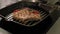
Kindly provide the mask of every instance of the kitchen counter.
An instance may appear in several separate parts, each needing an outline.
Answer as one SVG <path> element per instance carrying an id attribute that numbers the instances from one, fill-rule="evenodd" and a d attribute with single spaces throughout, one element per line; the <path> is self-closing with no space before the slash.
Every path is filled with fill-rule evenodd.
<path id="1" fill-rule="evenodd" d="M 0 34 L 11 34 L 11 33 L 1 28 L 0 29 Z"/>
<path id="2" fill-rule="evenodd" d="M 59 18 L 51 28 L 47 33 L 48 34 L 60 34 L 60 16 Z"/>

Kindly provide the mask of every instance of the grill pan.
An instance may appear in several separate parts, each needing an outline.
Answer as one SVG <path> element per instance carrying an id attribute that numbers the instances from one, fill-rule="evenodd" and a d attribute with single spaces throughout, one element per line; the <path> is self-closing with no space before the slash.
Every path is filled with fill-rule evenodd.
<path id="1" fill-rule="evenodd" d="M 0 26 L 4 29 L 14 34 L 18 34 L 29 33 L 27 34 L 32 33 L 30 34 L 35 33 L 40 34 L 38 33 L 43 34 L 45 34 L 51 26 L 52 25 L 52 21 L 48 11 L 44 10 L 43 8 L 38 6 L 37 3 L 29 2 L 21 2 L 23 1 L 16 3 L 12 5 L 6 7 L 0 10 L 1 18 L 2 18 L 0 22 Z M 13 10 L 23 8 L 23 7 L 27 7 L 37 10 L 42 14 L 40 15 L 44 18 L 40 18 L 42 19 L 37 23 L 36 21 L 36 25 L 34 22 L 33 24 L 35 25 L 28 25 L 30 24 L 25 25 L 27 24 L 22 24 L 18 22 L 13 20 L 13 21 L 9 19 L 12 19 L 11 16 L 12 18 L 11 14 L 12 15 Z M 8 18 L 9 16 L 10 18 Z"/>
<path id="2" fill-rule="evenodd" d="M 11 21 L 17 23 L 21 25 L 28 26 L 33 26 L 39 23 L 45 19 L 45 18 L 49 16 L 49 13 L 42 8 L 37 5 L 36 3 L 28 2 L 19 2 L 17 3 L 16 3 L 10 6 L 4 8 L 0 10 L 0 14 L 1 14 L 5 17 L 6 21 Z M 32 24 L 32 22 L 31 22 L 27 24 L 18 23 L 20 22 L 15 20 L 14 20 L 12 16 L 14 16 L 12 14 L 13 10 L 18 9 L 24 8 L 25 7 L 31 8 L 37 10 L 41 13 L 41 17 L 43 17 L 38 21 Z"/>

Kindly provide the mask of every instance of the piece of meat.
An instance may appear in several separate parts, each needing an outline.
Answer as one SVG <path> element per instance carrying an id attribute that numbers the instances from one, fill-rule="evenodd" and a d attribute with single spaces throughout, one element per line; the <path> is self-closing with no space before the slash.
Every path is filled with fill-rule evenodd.
<path id="1" fill-rule="evenodd" d="M 24 21 L 28 19 L 32 19 L 37 20 L 41 19 L 41 15 L 40 15 L 39 11 L 33 9 L 27 8 L 22 8 L 24 9 L 16 10 L 13 12 L 13 18 L 17 19 L 15 20 L 20 20 Z"/>

